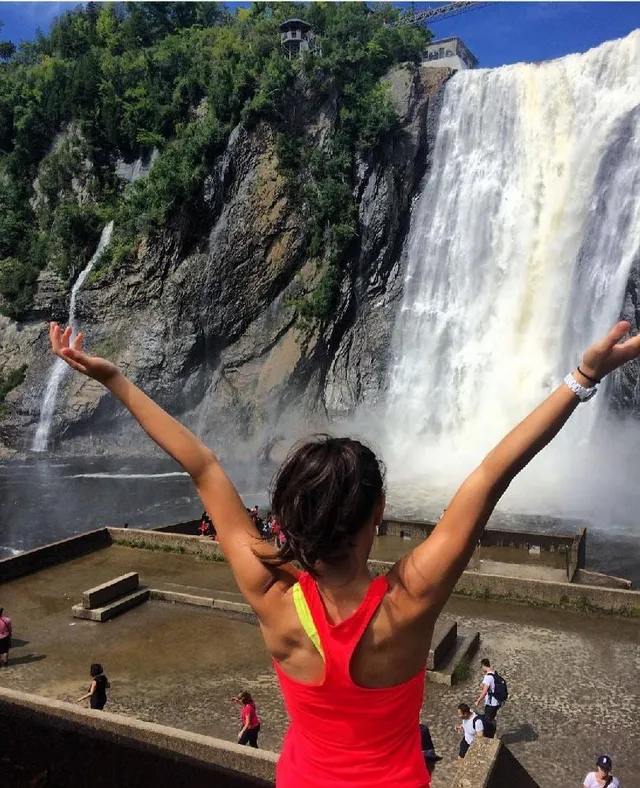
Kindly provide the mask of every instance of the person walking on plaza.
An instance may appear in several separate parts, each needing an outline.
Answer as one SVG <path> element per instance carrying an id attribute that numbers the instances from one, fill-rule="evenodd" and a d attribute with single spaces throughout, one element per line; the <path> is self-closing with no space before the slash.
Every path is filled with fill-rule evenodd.
<path id="1" fill-rule="evenodd" d="M 588 773 L 583 784 L 583 788 L 620 788 L 620 783 L 618 779 L 611 774 L 612 768 L 612 759 L 607 755 L 602 755 L 597 758 L 596 765 L 596 771 Z"/>
<path id="2" fill-rule="evenodd" d="M 111 686 L 109 681 L 103 671 L 102 667 L 99 663 L 95 663 L 90 666 L 91 684 L 89 690 L 86 694 L 77 699 L 76 703 L 80 703 L 87 699 L 90 701 L 90 708 L 96 710 L 103 710 L 107 700 L 106 690 Z"/>
<path id="3" fill-rule="evenodd" d="M 8 667 L 9 652 L 11 647 L 12 629 L 12 624 L 11 619 L 3 615 L 3 608 L 0 607 L 0 667 Z"/>
<path id="4" fill-rule="evenodd" d="M 504 680 L 491 666 L 489 659 L 483 658 L 481 661 L 481 668 L 484 674 L 482 682 L 481 691 L 474 705 L 478 708 L 484 700 L 484 707 L 483 716 L 494 723 L 499 709 L 506 699 L 507 689 Z"/>
<path id="5" fill-rule="evenodd" d="M 276 788 L 425 788 L 431 783 L 420 745 L 419 715 L 422 707 L 426 666 L 434 624 L 468 563 L 490 515 L 516 475 L 556 436 L 579 405 L 594 396 L 597 384 L 609 373 L 640 355 L 640 336 L 625 339 L 631 324 L 622 321 L 586 351 L 579 365 L 542 403 L 496 445 L 460 487 L 428 538 L 394 564 L 385 575 L 371 578 L 368 560 L 385 508 L 384 468 L 372 450 L 356 439 L 316 436 L 295 445 L 277 472 L 271 486 L 271 509 L 286 539 L 279 549 L 263 540 L 219 458 L 196 437 L 149 398 L 110 361 L 82 352 L 82 334 L 72 340 L 70 330 L 51 323 L 50 338 L 53 352 L 79 372 L 100 382 L 128 409 L 148 435 L 188 472 L 217 530 L 221 548 L 242 594 L 255 612 L 281 688 L 290 721 L 276 769 Z M 516 329 L 505 325 L 505 334 Z"/>
<path id="6" fill-rule="evenodd" d="M 256 705 L 249 692 L 243 691 L 239 696 L 231 698 L 232 702 L 241 704 L 242 708 L 241 713 L 242 727 L 238 735 L 238 744 L 244 745 L 248 745 L 254 748 L 258 748 L 258 737 L 261 725 L 256 710 Z"/>
<path id="7" fill-rule="evenodd" d="M 475 740 L 476 736 L 480 737 L 484 737 L 484 724 L 480 716 L 474 713 L 466 703 L 461 703 L 458 707 L 458 715 L 460 719 L 460 723 L 456 726 L 456 731 L 463 734 L 459 747 L 458 761 L 462 761 L 465 757 L 468 750 Z"/>

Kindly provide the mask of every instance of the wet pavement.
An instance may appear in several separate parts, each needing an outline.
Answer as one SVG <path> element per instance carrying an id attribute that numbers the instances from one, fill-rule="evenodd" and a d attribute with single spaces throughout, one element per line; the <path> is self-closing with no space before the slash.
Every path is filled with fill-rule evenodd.
<path id="1" fill-rule="evenodd" d="M 229 567 L 188 556 L 115 546 L 0 586 L 0 602 L 14 622 L 14 644 L 10 668 L 0 672 L 0 685 L 72 702 L 89 688 L 89 664 L 101 661 L 112 683 L 108 710 L 233 741 L 239 726 L 238 711 L 228 697 L 247 687 L 253 694 L 263 721 L 260 746 L 278 751 L 287 720 L 259 628 L 203 609 L 150 602 L 103 624 L 73 619 L 71 609 L 83 591 L 128 571 L 139 571 L 141 582 L 154 588 L 238 594 Z M 451 600 L 443 615 L 482 634 L 481 656 L 489 656 L 509 682 L 510 700 L 498 717 L 500 735 L 543 788 L 580 785 L 598 753 L 609 752 L 623 787 L 634 786 L 640 769 L 640 751 L 636 744 L 640 721 L 640 622 L 556 612 L 459 598 Z M 459 735 L 454 732 L 456 704 L 474 701 L 481 677 L 474 664 L 471 678 L 455 688 L 428 684 L 423 711 L 438 750 L 445 758 L 434 775 L 434 788 L 442 788 L 454 768 Z"/>

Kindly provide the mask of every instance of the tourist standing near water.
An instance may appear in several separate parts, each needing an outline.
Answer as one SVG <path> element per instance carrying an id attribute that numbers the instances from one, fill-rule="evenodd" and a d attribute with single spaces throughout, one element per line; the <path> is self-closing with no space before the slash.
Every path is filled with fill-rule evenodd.
<path id="1" fill-rule="evenodd" d="M 0 608 L 0 667 L 8 667 L 9 652 L 11 647 L 12 627 L 12 623 L 10 618 L 3 615 L 3 608 Z"/>
<path id="2" fill-rule="evenodd" d="M 280 549 L 264 542 L 216 455 L 126 378 L 112 362 L 83 353 L 81 334 L 70 344 L 71 330 L 50 324 L 52 350 L 76 370 L 102 383 L 132 414 L 149 436 L 188 472 L 217 529 L 220 545 L 243 595 L 257 615 L 265 642 L 272 657 L 291 722 L 277 766 L 277 788 L 425 788 L 431 782 L 420 746 L 419 716 L 422 705 L 426 664 L 434 624 L 468 562 L 491 513 L 515 476 L 554 438 L 581 402 L 591 399 L 602 377 L 640 355 L 640 336 L 622 342 L 631 325 L 622 321 L 585 353 L 580 364 L 548 398 L 498 444 L 462 484 L 429 537 L 401 559 L 385 575 L 371 579 L 367 560 L 385 508 L 383 469 L 373 451 L 355 439 L 317 436 L 294 447 L 275 476 L 271 491 L 271 508 L 287 540 Z"/>
<path id="3" fill-rule="evenodd" d="M 260 730 L 260 720 L 256 711 L 256 705 L 249 692 L 243 691 L 239 696 L 231 698 L 231 701 L 242 705 L 241 715 L 242 727 L 238 735 L 238 743 L 242 745 L 248 745 L 254 748 L 258 748 L 258 737 Z"/>

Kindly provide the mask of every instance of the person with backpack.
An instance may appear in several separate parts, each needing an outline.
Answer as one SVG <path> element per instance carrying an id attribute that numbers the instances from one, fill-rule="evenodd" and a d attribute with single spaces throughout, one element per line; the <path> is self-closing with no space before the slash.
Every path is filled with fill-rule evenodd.
<path id="1" fill-rule="evenodd" d="M 620 788 L 620 783 L 618 779 L 611 774 L 612 766 L 612 759 L 607 755 L 602 755 L 597 758 L 596 765 L 596 771 L 588 773 L 584 781 L 583 788 Z"/>
<path id="2" fill-rule="evenodd" d="M 484 674 L 481 691 L 475 703 L 478 708 L 484 700 L 484 709 L 483 716 L 494 722 L 498 711 L 508 698 L 508 690 L 506 682 L 492 667 L 489 659 L 483 658 L 481 661 L 481 668 Z"/>
<path id="3" fill-rule="evenodd" d="M 463 737 L 460 743 L 458 761 L 463 760 L 469 748 L 473 743 L 476 737 L 494 738 L 495 732 L 495 724 L 490 720 L 485 718 L 481 715 L 475 714 L 465 702 L 458 705 L 458 715 L 461 721 L 456 727 L 456 731 L 463 732 Z"/>
<path id="4" fill-rule="evenodd" d="M 10 618 L 3 615 L 3 608 L 0 607 L 0 667 L 8 667 L 8 663 L 9 651 L 11 647 L 12 627 L 12 623 Z"/>
<path id="5" fill-rule="evenodd" d="M 271 508 L 287 541 L 278 549 L 264 542 L 218 455 L 169 415 L 108 360 L 82 352 L 82 336 L 51 322 L 50 339 L 53 352 L 78 372 L 103 384 L 130 412 L 149 436 L 190 475 L 205 507 L 215 521 L 222 550 L 241 592 L 256 614 L 262 635 L 271 656 L 290 721 L 276 768 L 277 788 L 428 788 L 431 782 L 420 746 L 419 717 L 423 702 L 425 675 L 434 626 L 471 557 L 491 514 L 513 480 L 559 432 L 574 412 L 594 396 L 603 377 L 640 356 L 640 335 L 625 339 L 632 326 L 623 320 L 584 353 L 583 358 L 546 399 L 497 444 L 461 484 L 432 533 L 381 575 L 372 578 L 368 561 L 386 504 L 383 466 L 374 452 L 360 441 L 350 437 L 312 436 L 293 447 L 271 482 Z M 507 338 L 518 328 L 506 324 L 503 329 Z M 555 328 L 555 339 L 562 340 L 562 330 Z M 535 357 L 522 363 L 537 364 Z"/>

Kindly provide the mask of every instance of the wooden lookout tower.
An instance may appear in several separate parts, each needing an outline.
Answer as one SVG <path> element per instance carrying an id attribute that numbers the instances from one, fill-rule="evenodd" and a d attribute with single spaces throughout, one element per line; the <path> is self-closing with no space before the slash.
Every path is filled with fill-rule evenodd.
<path id="1" fill-rule="evenodd" d="M 313 33 L 311 25 L 302 19 L 296 18 L 292 18 L 285 21 L 280 24 L 281 37 L 281 45 L 288 59 L 292 59 L 303 56 L 307 53 L 320 53 L 320 39 Z"/>

